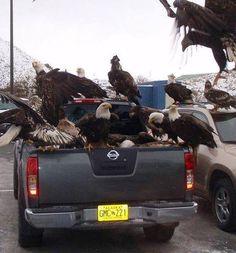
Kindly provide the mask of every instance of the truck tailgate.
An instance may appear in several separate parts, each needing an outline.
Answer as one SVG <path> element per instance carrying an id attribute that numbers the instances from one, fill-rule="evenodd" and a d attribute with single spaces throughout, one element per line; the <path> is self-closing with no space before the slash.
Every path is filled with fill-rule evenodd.
<path id="1" fill-rule="evenodd" d="M 165 147 L 161 148 L 134 148 L 124 149 L 115 148 L 114 150 L 110 149 L 99 149 L 89 152 L 82 150 L 61 150 L 51 153 L 38 153 L 39 165 L 39 205 L 55 205 L 60 204 L 70 205 L 88 203 L 107 203 L 130 202 L 154 200 L 184 200 L 185 196 L 185 181 L 184 150 L 180 147 Z"/>

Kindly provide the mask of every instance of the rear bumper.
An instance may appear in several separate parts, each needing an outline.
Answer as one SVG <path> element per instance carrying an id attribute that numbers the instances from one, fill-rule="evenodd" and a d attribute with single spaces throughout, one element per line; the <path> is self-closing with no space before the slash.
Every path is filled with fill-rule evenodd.
<path id="1" fill-rule="evenodd" d="M 94 228 L 113 227 L 117 227 L 129 225 L 138 226 L 146 226 L 154 224 L 174 223 L 183 220 L 190 219 L 197 211 L 197 206 L 198 206 L 196 202 L 187 203 L 183 203 L 179 203 L 175 207 L 173 202 L 166 205 L 158 207 L 154 206 L 139 206 L 129 207 L 129 221 L 102 222 L 97 222 L 97 209 L 84 209 L 77 211 L 69 211 L 63 212 L 61 209 L 60 212 L 55 212 L 55 208 L 52 212 L 48 210 L 42 210 L 38 211 L 35 209 L 31 209 L 27 208 L 25 211 L 25 217 L 28 222 L 33 226 L 37 228 Z"/>

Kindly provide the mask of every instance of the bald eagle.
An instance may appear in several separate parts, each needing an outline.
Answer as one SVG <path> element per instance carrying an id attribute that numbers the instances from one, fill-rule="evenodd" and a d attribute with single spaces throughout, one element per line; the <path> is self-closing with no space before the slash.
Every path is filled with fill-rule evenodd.
<path id="1" fill-rule="evenodd" d="M 185 86 L 180 83 L 177 83 L 174 75 L 173 74 L 168 76 L 168 80 L 167 84 L 164 88 L 166 93 L 172 98 L 174 99 L 174 103 L 178 102 L 181 103 L 193 103 L 192 97 L 193 95 L 192 91 Z"/>
<path id="2" fill-rule="evenodd" d="M 94 147 L 107 147 L 108 135 L 110 130 L 110 126 L 111 114 L 109 109 L 113 108 L 111 107 L 113 106 L 109 103 L 105 102 L 98 106 L 95 113 L 90 113 L 86 114 L 82 117 L 75 123 L 77 127 L 79 127 L 83 136 L 86 137 L 87 143 L 86 147 L 89 150 Z"/>
<path id="3" fill-rule="evenodd" d="M 54 69 L 46 73 L 43 68 L 42 64 L 38 62 L 33 62 L 33 66 L 37 74 L 37 76 L 40 80 L 40 91 L 42 100 L 41 113 L 45 120 L 52 125 L 56 126 L 59 122 L 58 115 L 59 108 L 65 103 L 73 99 L 73 97 L 79 97 L 78 93 L 90 98 L 100 98 L 107 97 L 105 91 L 96 84 L 90 80 L 86 78 L 79 78 L 79 77 L 64 71 L 59 71 L 59 69 Z"/>
<path id="4" fill-rule="evenodd" d="M 151 129 L 153 136 L 159 136 L 160 133 L 159 132 L 158 128 L 155 128 L 155 126 L 150 124 L 148 120 L 149 119 L 149 115 L 154 112 L 160 112 L 160 110 L 159 109 L 143 106 L 136 105 L 138 106 L 132 106 L 129 112 L 129 116 L 131 119 L 134 118 L 138 118 L 141 123 L 146 127 L 150 129 Z"/>
<path id="5" fill-rule="evenodd" d="M 0 113 L 0 123 L 9 123 L 12 125 L 4 135 L 0 137 L 0 147 L 9 144 L 13 140 L 18 137 L 27 140 L 35 141 L 41 145 L 60 145 L 71 144 L 75 142 L 76 140 L 75 136 L 60 130 L 55 126 L 48 123 L 43 117 L 24 101 L 10 94 L 4 92 L 0 92 L 0 97 L 3 102 L 11 102 L 15 104 L 17 108 Z"/>
<path id="6" fill-rule="evenodd" d="M 180 115 L 179 113 L 176 105 L 172 105 L 169 110 L 168 114 L 171 126 L 172 129 L 175 134 L 183 140 L 185 144 L 191 146 L 194 150 L 198 145 L 202 144 L 207 146 L 211 148 L 213 148 L 217 147 L 217 145 L 214 139 L 213 135 L 214 131 L 213 128 L 206 123 L 199 119 L 189 114 L 183 113 Z"/>
<path id="7" fill-rule="evenodd" d="M 168 138 L 168 139 L 172 139 L 175 143 L 178 143 L 178 137 L 176 133 L 172 130 L 171 124 L 169 118 L 162 113 L 160 112 L 154 112 L 149 115 L 149 121 L 148 119 L 151 129 L 153 125 L 154 127 L 162 130 L 164 134 L 167 134 Z"/>
<path id="8" fill-rule="evenodd" d="M 204 96 L 205 96 L 207 100 L 215 105 L 215 108 L 213 109 L 217 110 L 219 108 L 224 108 L 228 109 L 231 106 L 235 108 L 236 108 L 236 101 L 235 97 L 231 96 L 228 92 L 221 90 L 213 88 L 213 87 L 210 81 L 208 79 L 205 84 Z"/>
<path id="9" fill-rule="evenodd" d="M 188 47 L 192 45 L 201 45 L 212 49 L 213 56 L 219 67 L 219 71 L 214 80 L 214 85 L 217 84 L 218 79 L 223 77 L 221 73 L 226 70 L 227 60 L 236 62 L 236 2 L 233 0 L 206 0 L 204 7 L 186 0 L 175 0 L 173 4 L 177 9 L 176 13 L 171 17 L 175 17 L 177 32 L 178 34 L 180 31 L 180 27 L 184 26 L 184 37 L 182 41 L 182 46 L 183 52 Z M 160 0 L 160 1 L 169 13 L 171 9 L 170 6 L 166 0 Z"/>
<path id="10" fill-rule="evenodd" d="M 133 77 L 131 76 L 129 72 L 122 70 L 122 68 L 120 64 L 120 60 L 116 54 L 111 60 L 111 71 L 109 71 L 108 75 L 109 81 L 114 88 L 117 96 L 119 95 L 119 93 L 127 97 L 129 102 L 133 102 L 138 105 L 140 104 L 137 97 L 141 98 L 141 95 L 135 82 Z"/>

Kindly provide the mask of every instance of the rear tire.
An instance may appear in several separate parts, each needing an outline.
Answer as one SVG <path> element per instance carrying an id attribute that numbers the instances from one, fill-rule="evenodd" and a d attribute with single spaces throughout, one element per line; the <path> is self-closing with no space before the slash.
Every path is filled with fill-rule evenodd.
<path id="1" fill-rule="evenodd" d="M 25 208 L 26 210 L 25 200 L 23 195 L 22 190 L 19 190 L 18 203 L 18 241 L 20 246 L 25 248 L 29 247 L 33 247 L 40 246 L 42 242 L 43 233 L 43 229 L 39 229 L 35 228 L 28 223 L 25 218 Z"/>
<path id="2" fill-rule="evenodd" d="M 168 224 L 158 224 L 153 226 L 147 227 L 143 227 L 144 233 L 147 240 L 155 242 L 166 242 L 170 240 L 174 234 L 175 228 L 178 224 L 179 223 L 172 223 Z"/>
<path id="3" fill-rule="evenodd" d="M 212 207 L 214 215 L 218 224 L 218 227 L 223 230 L 227 232 L 229 232 L 236 231 L 236 191 L 233 186 L 231 181 L 227 178 L 222 178 L 217 181 L 214 185 L 212 199 Z"/>

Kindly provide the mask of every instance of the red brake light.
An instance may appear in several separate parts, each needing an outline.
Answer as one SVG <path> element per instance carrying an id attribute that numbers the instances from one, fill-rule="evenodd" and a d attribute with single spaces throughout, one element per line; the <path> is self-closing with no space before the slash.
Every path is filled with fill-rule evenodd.
<path id="1" fill-rule="evenodd" d="M 189 190 L 193 190 L 194 186 L 194 158 L 192 153 L 188 152 L 187 152 L 185 153 L 184 154 L 185 167 L 186 175 L 186 189 Z"/>
<path id="2" fill-rule="evenodd" d="M 74 98 L 73 102 L 75 103 L 88 104 L 101 103 L 102 101 L 101 99 L 91 98 L 81 98 L 83 99 L 79 98 Z"/>
<path id="3" fill-rule="evenodd" d="M 38 197 L 39 193 L 38 180 L 38 158 L 36 157 L 29 157 L 27 161 L 27 188 L 28 196 L 31 197 Z"/>

